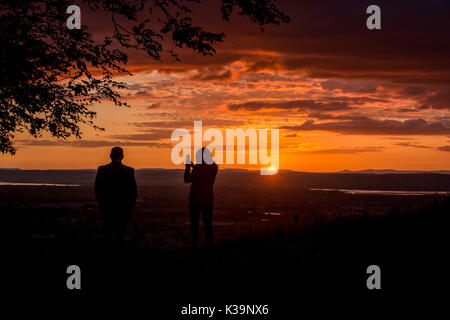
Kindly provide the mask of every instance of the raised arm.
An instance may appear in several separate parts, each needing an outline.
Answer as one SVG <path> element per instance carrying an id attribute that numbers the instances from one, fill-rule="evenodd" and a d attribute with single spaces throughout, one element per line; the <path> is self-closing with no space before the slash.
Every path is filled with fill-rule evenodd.
<path id="1" fill-rule="evenodd" d="M 187 164 L 185 167 L 184 177 L 184 181 L 185 183 L 189 183 L 192 182 L 192 177 L 191 168 L 192 166 Z"/>

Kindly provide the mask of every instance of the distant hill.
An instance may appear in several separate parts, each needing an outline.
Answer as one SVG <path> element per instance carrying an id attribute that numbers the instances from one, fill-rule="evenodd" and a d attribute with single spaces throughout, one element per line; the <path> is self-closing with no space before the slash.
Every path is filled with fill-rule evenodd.
<path id="1" fill-rule="evenodd" d="M 353 171 L 346 169 L 341 171 L 339 171 L 335 173 L 342 174 L 407 174 L 428 173 L 449 174 L 450 174 L 450 170 L 443 170 L 429 171 L 407 170 L 384 169 L 377 170 L 373 169 L 367 169 L 363 170 Z"/>

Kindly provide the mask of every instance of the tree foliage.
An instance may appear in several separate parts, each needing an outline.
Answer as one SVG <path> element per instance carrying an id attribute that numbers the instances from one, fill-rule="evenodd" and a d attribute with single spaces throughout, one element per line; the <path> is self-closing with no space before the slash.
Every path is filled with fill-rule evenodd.
<path id="1" fill-rule="evenodd" d="M 105 100 L 110 100 L 120 107 L 126 105 L 118 93 L 118 89 L 125 88 L 127 84 L 113 80 L 116 73 L 130 73 L 126 68 L 128 60 L 127 49 L 143 50 L 151 58 L 159 60 L 163 51 L 167 51 L 178 61 L 177 48 L 188 48 L 202 55 L 214 55 L 214 46 L 224 40 L 224 33 L 210 32 L 192 22 L 192 6 L 201 0 L 149 0 L 127 1 L 105 0 L 84 0 L 82 8 L 100 12 L 107 12 L 111 17 L 112 33 L 100 41 L 96 41 L 85 24 L 79 29 L 68 30 L 66 23 L 68 16 L 66 9 L 71 3 L 65 0 L 18 0 L 12 1 L 0 0 L 0 32 L 1 50 L 0 77 L 0 152 L 14 154 L 16 150 L 14 143 L 15 132 L 27 132 L 36 137 L 47 131 L 57 138 L 81 137 L 80 124 L 87 124 L 99 129 L 94 123 L 95 113 L 92 109 L 93 104 Z M 221 17 L 227 22 L 234 11 L 260 26 L 288 22 L 289 18 L 278 10 L 273 0 L 221 0 Z M 167 49 L 162 45 L 168 41 L 170 45 Z"/>

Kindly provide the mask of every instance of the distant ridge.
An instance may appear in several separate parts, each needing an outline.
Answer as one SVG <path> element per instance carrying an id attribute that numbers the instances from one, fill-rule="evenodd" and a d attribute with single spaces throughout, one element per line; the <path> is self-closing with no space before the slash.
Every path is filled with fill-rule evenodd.
<path id="1" fill-rule="evenodd" d="M 223 169 L 219 172 L 217 179 L 217 188 L 241 188 L 247 192 L 260 185 L 266 185 L 266 187 L 283 188 L 287 187 L 302 190 L 313 188 L 326 189 L 388 190 L 411 191 L 450 191 L 450 170 L 430 171 L 370 170 L 353 171 L 347 170 L 338 172 L 320 173 L 280 170 L 278 174 L 273 176 L 261 176 L 259 170 L 250 171 L 241 169 Z M 77 185 L 92 188 L 96 175 L 96 169 L 68 170 L 22 170 L 0 169 L 0 182 L 7 183 L 44 184 L 60 184 Z M 135 171 L 137 181 L 139 186 L 152 186 L 171 185 L 188 188 L 183 179 L 183 169 L 146 168 Z M 10 188 L 18 188 L 13 186 Z"/>
<path id="2" fill-rule="evenodd" d="M 353 171 L 347 169 L 340 171 L 339 171 L 335 173 L 342 174 L 428 174 L 432 173 L 437 174 L 450 174 L 450 170 L 440 170 L 431 171 L 409 170 L 405 170 L 385 169 L 381 169 L 377 170 L 373 169 L 367 169 L 363 170 Z"/>
<path id="3" fill-rule="evenodd" d="M 433 170 L 429 171 L 413 170 L 380 169 L 371 169 L 357 170 L 353 171 L 348 169 L 343 170 L 334 172 L 319 172 L 299 171 L 288 169 L 281 169 L 278 171 L 287 173 L 322 174 L 392 174 L 445 174 L 450 175 L 450 170 Z M 97 170 L 96 168 L 74 169 L 31 169 L 9 168 L 0 168 L 0 171 L 5 171 L 10 172 L 14 171 L 27 172 L 43 172 L 41 173 L 50 172 L 92 172 Z M 175 172 L 184 170 L 184 168 L 138 168 L 135 170 L 143 172 L 148 171 L 152 172 L 171 171 Z M 259 169 L 254 169 L 224 168 L 220 169 L 228 172 L 243 173 L 247 172 L 252 173 L 259 172 Z"/>

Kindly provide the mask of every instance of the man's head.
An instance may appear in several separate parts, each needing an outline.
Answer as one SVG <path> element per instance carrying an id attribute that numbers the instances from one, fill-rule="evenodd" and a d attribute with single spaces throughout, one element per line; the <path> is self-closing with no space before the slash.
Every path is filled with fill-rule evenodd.
<path id="1" fill-rule="evenodd" d="M 113 147 L 111 150 L 110 157 L 112 161 L 120 161 L 124 158 L 123 149 L 119 147 Z"/>

